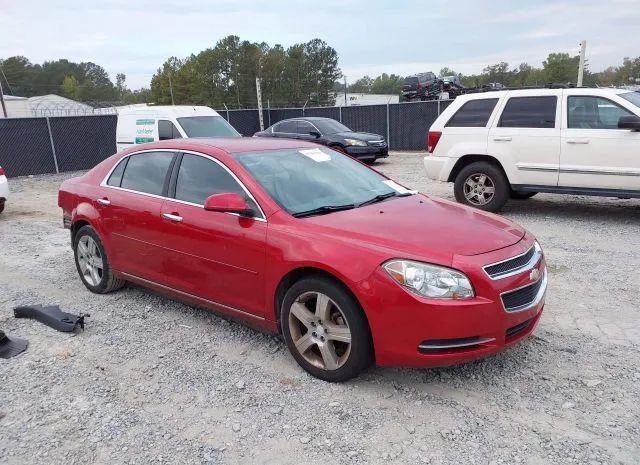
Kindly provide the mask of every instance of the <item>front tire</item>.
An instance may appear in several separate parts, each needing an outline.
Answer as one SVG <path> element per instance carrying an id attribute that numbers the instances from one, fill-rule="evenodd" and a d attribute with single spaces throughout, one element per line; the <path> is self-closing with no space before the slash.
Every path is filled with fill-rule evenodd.
<path id="1" fill-rule="evenodd" d="M 341 382 L 357 376 L 371 364 L 373 359 L 371 337 L 369 327 L 363 312 L 355 298 L 340 285 L 322 276 L 313 276 L 301 280 L 292 285 L 283 299 L 280 315 L 280 320 L 283 336 L 291 353 L 300 366 L 310 374 L 320 379 L 331 382 Z"/>
<path id="2" fill-rule="evenodd" d="M 114 277 L 110 266 L 109 261 L 100 238 L 94 228 L 88 225 L 80 228 L 76 233 L 74 237 L 74 252 L 76 267 L 80 277 L 83 283 L 87 289 L 94 293 L 103 294 L 111 292 L 121 288 L 125 285 L 125 281 L 121 279 Z"/>
<path id="3" fill-rule="evenodd" d="M 500 168 L 487 162 L 476 162 L 470 164 L 462 169 L 458 174 L 455 180 L 454 191 L 455 197 L 458 202 L 465 204 L 484 211 L 497 212 L 503 207 L 509 198 L 511 193 L 511 189 L 508 180 Z"/>

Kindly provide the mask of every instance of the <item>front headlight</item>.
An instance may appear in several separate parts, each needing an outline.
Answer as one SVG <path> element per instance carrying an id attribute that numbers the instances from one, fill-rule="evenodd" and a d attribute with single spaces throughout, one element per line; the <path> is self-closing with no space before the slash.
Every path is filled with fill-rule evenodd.
<path id="1" fill-rule="evenodd" d="M 406 260 L 394 260 L 384 264 L 383 267 L 388 274 L 397 282 L 402 286 L 424 297 L 440 299 L 466 299 L 474 297 L 474 292 L 469 280 L 463 273 L 444 267 Z"/>
<path id="2" fill-rule="evenodd" d="M 367 146 L 367 142 L 365 141 L 358 140 L 354 139 L 345 139 L 345 141 L 346 145 L 355 146 Z"/>

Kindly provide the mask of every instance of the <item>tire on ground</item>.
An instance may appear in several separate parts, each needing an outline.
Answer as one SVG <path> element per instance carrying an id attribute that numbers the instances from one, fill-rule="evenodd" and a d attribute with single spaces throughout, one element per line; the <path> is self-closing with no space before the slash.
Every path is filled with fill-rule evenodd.
<path id="1" fill-rule="evenodd" d="M 339 283 L 321 275 L 317 275 L 304 278 L 294 283 L 285 294 L 281 304 L 280 319 L 283 337 L 291 353 L 298 364 L 310 374 L 320 379 L 331 382 L 339 382 L 354 378 L 371 365 L 373 361 L 373 349 L 369 326 L 363 311 L 355 298 Z M 319 292 L 326 295 L 335 302 L 342 312 L 351 333 L 351 348 L 347 359 L 342 366 L 334 370 L 327 370 L 316 366 L 306 360 L 302 354 L 297 350 L 293 341 L 289 325 L 289 317 L 291 306 L 299 297 L 308 292 Z"/>
<path id="2" fill-rule="evenodd" d="M 454 190 L 455 197 L 458 202 L 486 211 L 495 212 L 499 211 L 505 204 L 510 197 L 511 191 L 509 182 L 500 167 L 485 161 L 478 161 L 470 164 L 464 167 L 458 174 L 455 179 Z M 494 195 L 489 202 L 483 205 L 478 205 L 471 202 L 465 197 L 464 190 L 464 186 L 466 179 L 475 174 L 482 174 L 487 176 L 492 182 L 494 186 Z"/>
<path id="3" fill-rule="evenodd" d="M 84 225 L 74 234 L 73 248 L 76 267 L 83 284 L 92 292 L 100 294 L 105 294 L 120 289 L 126 284 L 125 280 L 114 277 L 110 265 L 109 261 L 100 238 L 94 228 L 88 225 Z M 101 257 L 103 267 L 101 281 L 95 286 L 87 282 L 80 268 L 78 253 L 78 242 L 85 236 L 89 236 L 95 241 Z"/>

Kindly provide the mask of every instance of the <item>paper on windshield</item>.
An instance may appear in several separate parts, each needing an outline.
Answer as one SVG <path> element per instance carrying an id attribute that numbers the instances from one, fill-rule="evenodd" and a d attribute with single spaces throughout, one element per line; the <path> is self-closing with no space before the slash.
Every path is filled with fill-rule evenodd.
<path id="1" fill-rule="evenodd" d="M 394 180 L 386 180 L 382 182 L 400 194 L 414 194 L 418 192 L 414 190 L 409 190 L 393 181 Z"/>
<path id="2" fill-rule="evenodd" d="M 321 162 L 330 161 L 331 159 L 330 155 L 320 150 L 320 149 L 316 148 L 312 149 L 299 150 L 299 153 L 317 162 Z"/>

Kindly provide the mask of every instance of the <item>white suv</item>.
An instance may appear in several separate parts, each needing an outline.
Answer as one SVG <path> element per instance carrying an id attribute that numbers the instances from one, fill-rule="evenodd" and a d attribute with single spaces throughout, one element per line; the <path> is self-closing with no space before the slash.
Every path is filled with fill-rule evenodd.
<path id="1" fill-rule="evenodd" d="M 526 199 L 540 192 L 591 195 L 625 198 L 640 197 L 640 92 L 617 89 L 590 88 L 512 90 L 463 95 L 452 102 L 431 126 L 428 136 L 428 154 L 424 159 L 427 175 L 431 179 L 455 183 L 454 191 L 457 201 L 488 211 L 499 211 L 509 198 Z"/>

